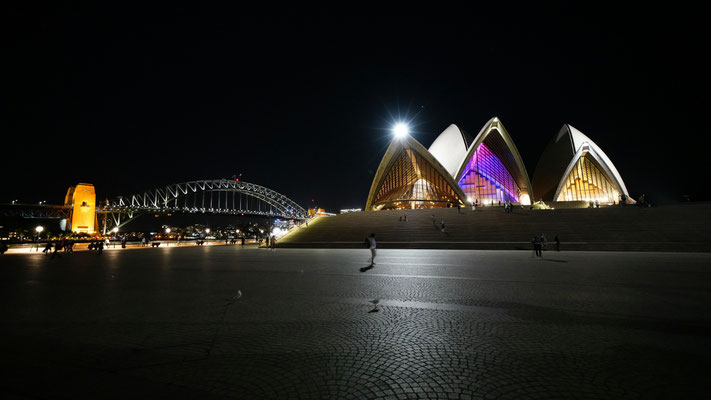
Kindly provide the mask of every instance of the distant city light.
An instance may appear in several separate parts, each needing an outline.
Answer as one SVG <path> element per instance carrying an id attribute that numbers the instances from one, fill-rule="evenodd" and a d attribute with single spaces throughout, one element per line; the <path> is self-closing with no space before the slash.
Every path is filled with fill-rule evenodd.
<path id="1" fill-rule="evenodd" d="M 166 228 L 165 231 L 165 233 L 170 233 L 171 231 L 171 229 L 170 228 Z"/>
<path id="2" fill-rule="evenodd" d="M 208 228 L 206 228 L 205 231 L 206 233 L 210 233 L 210 229 Z"/>
<path id="3" fill-rule="evenodd" d="M 394 125 L 393 131 L 396 138 L 403 138 L 409 134 L 409 128 L 407 124 L 401 122 Z"/>

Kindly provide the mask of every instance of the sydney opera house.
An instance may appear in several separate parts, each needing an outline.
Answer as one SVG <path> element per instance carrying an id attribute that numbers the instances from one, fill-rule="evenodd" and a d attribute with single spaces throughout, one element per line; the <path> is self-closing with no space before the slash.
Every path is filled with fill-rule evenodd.
<path id="1" fill-rule="evenodd" d="M 591 139 L 567 123 L 550 141 L 538 162 L 532 182 L 513 140 L 499 119 L 495 117 L 486 123 L 477 136 L 473 138 L 453 124 L 443 131 L 428 149 L 409 135 L 397 136 L 390 144 L 373 179 L 365 210 L 428 208 L 509 203 L 529 205 L 534 201 L 569 203 L 597 201 L 601 204 L 612 204 L 622 201 L 631 201 L 621 176 L 606 154 Z"/>

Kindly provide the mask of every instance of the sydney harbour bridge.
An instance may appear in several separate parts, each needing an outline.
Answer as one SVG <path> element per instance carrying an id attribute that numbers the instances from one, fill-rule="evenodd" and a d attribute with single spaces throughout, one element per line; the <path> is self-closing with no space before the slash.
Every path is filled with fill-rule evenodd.
<path id="1" fill-rule="evenodd" d="M 120 196 L 96 203 L 95 212 L 98 225 L 96 231 L 106 233 L 116 228 L 121 228 L 139 216 L 145 214 L 153 214 L 166 215 L 176 213 L 194 213 L 251 216 L 260 216 L 300 220 L 307 218 L 307 211 L 285 195 L 263 186 L 242 181 L 225 179 L 207 179 L 167 185 L 127 196 Z M 71 219 L 72 205 L 22 204 L 0 204 L 0 215 L 8 217 Z"/>

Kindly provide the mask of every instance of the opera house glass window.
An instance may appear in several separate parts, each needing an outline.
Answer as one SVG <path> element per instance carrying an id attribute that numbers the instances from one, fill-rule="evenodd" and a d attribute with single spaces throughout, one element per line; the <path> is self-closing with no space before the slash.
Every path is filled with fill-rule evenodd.
<path id="1" fill-rule="evenodd" d="M 619 198 L 619 193 L 607 177 L 590 158 L 582 155 L 578 160 L 563 184 L 557 201 L 597 201 L 605 203 L 613 203 Z"/>
<path id="2" fill-rule="evenodd" d="M 420 155 L 408 148 L 401 151 L 382 183 L 375 197 L 374 204 L 386 209 L 425 208 L 446 207 L 447 202 L 459 203 L 459 199 L 455 192 L 440 174 Z"/>
<path id="3" fill-rule="evenodd" d="M 470 159 L 459 181 L 459 185 L 470 200 L 485 204 L 500 202 L 508 202 L 519 203 L 520 190 L 514 179 L 500 160 L 485 143 L 481 143 Z"/>

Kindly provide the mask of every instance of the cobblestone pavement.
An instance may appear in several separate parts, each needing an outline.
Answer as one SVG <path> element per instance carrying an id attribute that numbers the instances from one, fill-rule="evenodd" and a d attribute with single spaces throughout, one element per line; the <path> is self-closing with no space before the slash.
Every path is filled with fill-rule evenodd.
<path id="1" fill-rule="evenodd" d="M 711 383 L 711 254 L 676 253 L 546 252 L 542 261 L 524 251 L 380 250 L 375 268 L 360 274 L 369 257 L 369 250 L 267 249 L 233 246 L 110 251 L 100 256 L 85 251 L 51 260 L 41 254 L 0 256 L 0 276 L 2 373 L 0 391 L 4 398 L 274 398 L 360 399 L 365 398 L 519 399 L 708 398 Z"/>

